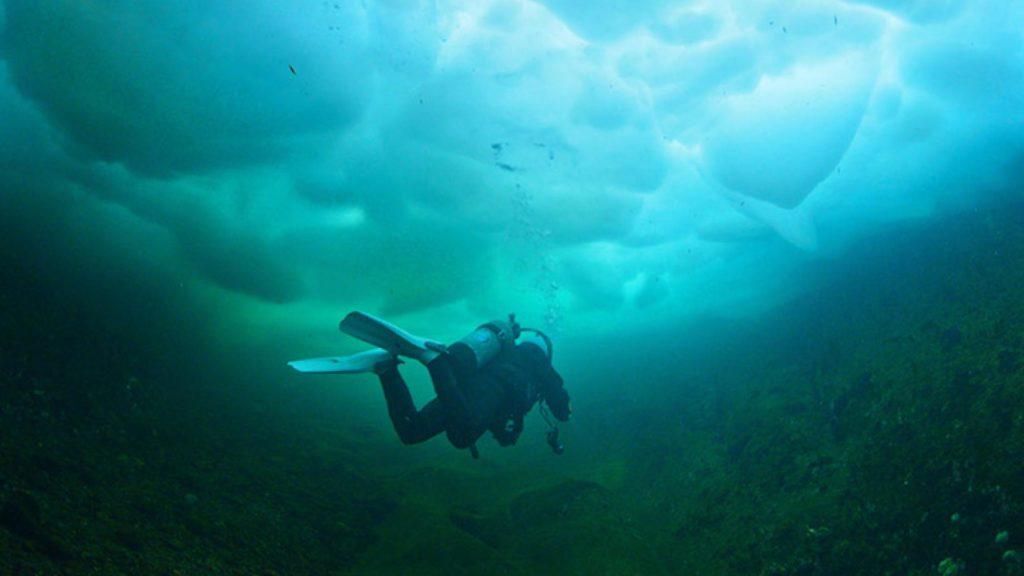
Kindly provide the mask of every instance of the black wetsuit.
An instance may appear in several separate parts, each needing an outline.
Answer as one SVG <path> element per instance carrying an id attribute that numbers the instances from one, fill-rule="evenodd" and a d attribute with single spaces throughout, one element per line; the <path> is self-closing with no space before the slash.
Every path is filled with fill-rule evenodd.
<path id="1" fill-rule="evenodd" d="M 561 379 L 537 347 L 520 345 L 506 351 L 479 370 L 461 367 L 458 360 L 447 354 L 440 355 L 427 365 L 437 396 L 417 411 L 407 386 L 395 365 L 380 373 L 389 414 L 399 438 L 406 444 L 420 443 L 444 431 L 451 443 L 458 448 L 472 447 L 484 432 L 491 431 L 502 446 L 514 444 L 522 430 L 523 417 L 537 401 L 547 386 L 561 386 Z"/>

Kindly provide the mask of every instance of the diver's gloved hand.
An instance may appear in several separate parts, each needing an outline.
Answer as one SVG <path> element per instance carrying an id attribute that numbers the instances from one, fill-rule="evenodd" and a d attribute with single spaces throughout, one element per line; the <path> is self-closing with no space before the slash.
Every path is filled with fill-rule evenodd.
<path id="1" fill-rule="evenodd" d="M 392 356 L 387 359 L 375 363 L 372 370 L 376 375 L 381 375 L 396 369 L 397 366 L 404 363 L 401 359 L 396 356 Z"/>

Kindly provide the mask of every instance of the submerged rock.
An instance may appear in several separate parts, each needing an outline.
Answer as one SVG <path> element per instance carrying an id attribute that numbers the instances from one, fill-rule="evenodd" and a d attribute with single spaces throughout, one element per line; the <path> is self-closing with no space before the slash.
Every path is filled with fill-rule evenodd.
<path id="1" fill-rule="evenodd" d="M 520 551 L 536 565 L 544 567 L 544 573 L 592 575 L 647 574 L 662 574 L 665 569 L 650 546 L 633 526 L 625 510 L 611 491 L 594 482 L 573 480 L 549 487 L 524 493 L 515 498 L 510 507 L 513 529 Z"/>
<path id="2" fill-rule="evenodd" d="M 510 511 L 514 523 L 521 527 L 527 527 L 570 519 L 577 519 L 603 514 L 610 508 L 610 492 L 596 482 L 582 481 L 568 481 L 553 487 L 521 494 L 512 503 Z"/>
<path id="3" fill-rule="evenodd" d="M 937 571 L 940 576 L 957 576 L 963 573 L 963 563 L 950 557 L 948 557 L 940 562 L 937 568 Z"/>
<path id="4" fill-rule="evenodd" d="M 1024 574 L 1024 562 L 1020 553 L 1014 550 L 1007 550 L 1001 557 L 1006 576 L 1018 576 Z"/>
<path id="5" fill-rule="evenodd" d="M 506 527 L 494 518 L 483 515 L 471 510 L 458 509 L 449 512 L 449 519 L 454 526 L 492 548 L 499 548 L 507 532 Z"/>

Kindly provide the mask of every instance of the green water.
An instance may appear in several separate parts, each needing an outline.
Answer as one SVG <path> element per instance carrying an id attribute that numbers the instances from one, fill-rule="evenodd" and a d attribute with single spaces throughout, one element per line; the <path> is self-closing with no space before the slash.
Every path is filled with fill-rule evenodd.
<path id="1" fill-rule="evenodd" d="M 576 399 L 576 419 L 563 430 L 568 453 L 557 458 L 543 446 L 541 421 L 532 413 L 521 445 L 506 451 L 484 441 L 479 462 L 437 440 L 404 448 L 392 436 L 373 382 L 290 383 L 274 352 L 191 339 L 205 322 L 201 314 L 170 317 L 166 301 L 114 299 L 104 290 L 133 276 L 97 261 L 93 269 L 116 275 L 68 298 L 46 268 L 16 250 L 5 254 L 2 447 L 4 478 L 0 568 L 4 573 L 363 574 L 933 574 L 948 557 L 974 574 L 1015 574 L 1024 502 L 1022 392 L 1024 213 L 1019 203 L 1007 203 L 954 220 L 897 228 L 859 242 L 845 258 L 817 272 L 816 289 L 754 320 L 698 320 L 683 329 L 578 340 L 563 347 L 560 367 Z M 356 414 L 340 387 L 367 388 L 366 414 Z M 122 313 L 107 315 L 115 300 Z"/>
<path id="2" fill-rule="evenodd" d="M 1024 3 L 1004 0 L 629 0 L 220 0 L 0 0 L 0 575 L 343 575 L 1024 576 L 1024 20 Z M 338 321 L 354 309 L 383 317 L 418 335 L 451 344 L 485 322 L 509 316 L 549 334 L 574 414 L 559 430 L 565 454 L 553 453 L 539 409 L 527 413 L 520 441 L 504 449 L 485 433 L 476 459 L 441 436 L 410 447 L 399 442 L 375 376 L 305 376 L 288 367 L 289 360 L 360 353 L 368 345 L 338 331 Z M 410 360 L 400 367 L 418 407 L 434 397 L 428 372 Z"/>

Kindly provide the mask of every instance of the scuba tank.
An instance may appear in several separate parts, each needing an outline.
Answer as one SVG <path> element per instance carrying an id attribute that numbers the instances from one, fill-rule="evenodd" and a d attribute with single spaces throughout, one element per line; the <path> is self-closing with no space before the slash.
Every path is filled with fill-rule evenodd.
<path id="1" fill-rule="evenodd" d="M 448 353 L 459 370 L 468 372 L 477 370 L 487 364 L 502 352 L 514 346 L 516 339 L 521 335 L 521 328 L 515 319 L 515 314 L 510 314 L 507 321 L 499 320 L 492 321 L 481 325 L 472 332 L 447 348 Z"/>
<path id="2" fill-rule="evenodd" d="M 472 332 L 447 348 L 447 350 L 457 365 L 467 370 L 476 370 L 486 365 L 503 351 L 513 346 L 523 333 L 533 333 L 535 337 L 525 341 L 538 346 L 551 361 L 553 354 L 553 346 L 550 338 L 541 330 L 523 327 L 515 320 L 515 314 L 510 314 L 507 320 L 497 320 L 486 323 L 478 327 Z"/>
<path id="3" fill-rule="evenodd" d="M 514 314 L 510 314 L 507 321 L 497 320 L 483 324 L 455 343 L 447 347 L 447 351 L 453 363 L 456 372 L 465 374 L 477 370 L 486 365 L 504 351 L 516 345 L 516 341 L 524 333 L 531 333 L 532 337 L 524 337 L 522 342 L 535 346 L 545 354 L 550 362 L 553 358 L 553 344 L 549 336 L 541 330 L 521 327 L 516 321 Z M 546 441 L 554 454 L 561 455 L 564 451 L 564 446 L 561 441 L 558 427 L 551 419 L 541 399 L 539 410 L 547 426 Z M 470 448 L 473 457 L 478 458 L 479 454 L 474 443 Z M 518 426 L 521 431 L 522 423 L 521 417 Z"/>

